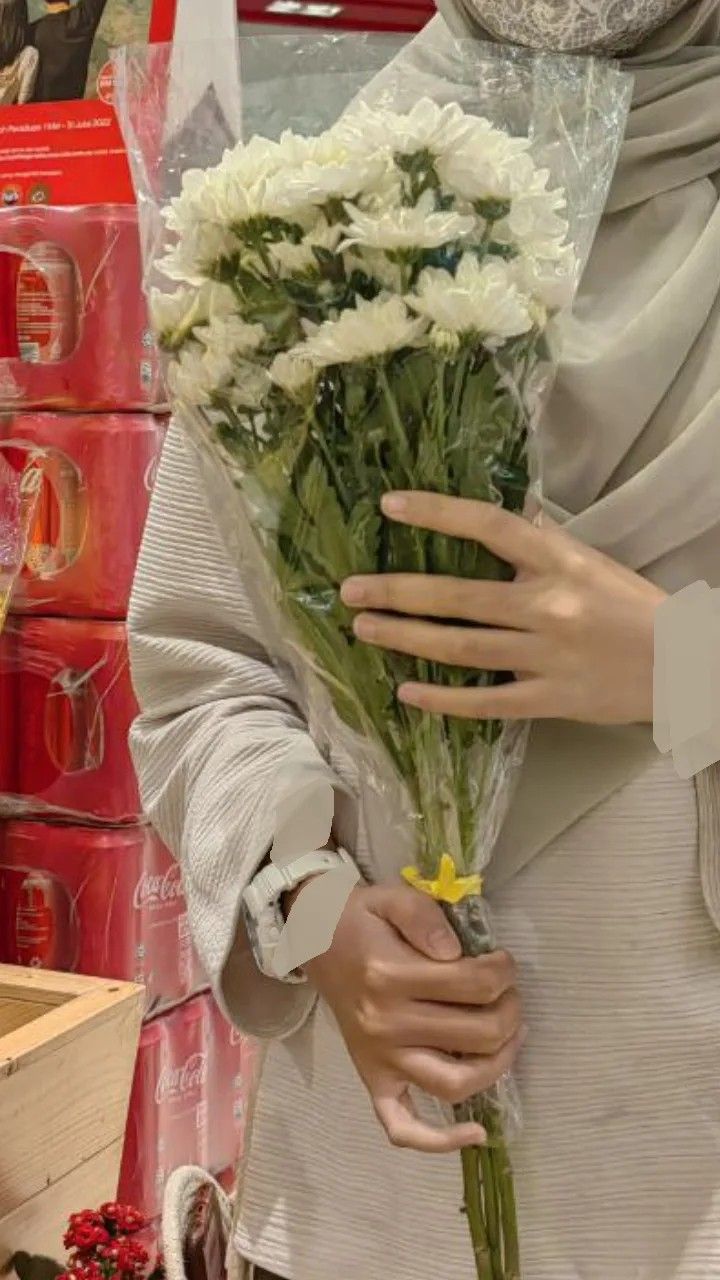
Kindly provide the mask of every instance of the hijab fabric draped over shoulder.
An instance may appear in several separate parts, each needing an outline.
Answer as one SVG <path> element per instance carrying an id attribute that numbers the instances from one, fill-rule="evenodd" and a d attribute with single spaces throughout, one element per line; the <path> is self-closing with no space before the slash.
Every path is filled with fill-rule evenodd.
<path id="1" fill-rule="evenodd" d="M 546 510 L 573 534 L 673 592 L 700 579 L 720 587 L 720 0 L 693 0 L 622 61 L 635 79 L 633 106 L 612 190 L 572 316 L 566 322 L 561 366 L 540 432 Z M 656 754 L 650 727 L 602 728 L 552 721 L 535 724 L 523 774 L 488 877 L 489 886 L 505 882 L 576 819 L 646 768 Z M 437 7 L 454 36 L 493 40 L 481 23 L 483 0 L 437 0 Z M 710 830 L 720 811 L 717 769 L 698 781 L 701 832 Z M 720 903 L 712 907 L 720 921 Z"/>

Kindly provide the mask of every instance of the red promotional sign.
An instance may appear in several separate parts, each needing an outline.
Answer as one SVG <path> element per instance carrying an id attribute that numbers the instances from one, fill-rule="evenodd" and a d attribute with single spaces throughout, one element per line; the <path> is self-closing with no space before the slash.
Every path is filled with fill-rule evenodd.
<path id="1" fill-rule="evenodd" d="M 96 203 L 126 204 L 135 202 L 127 157 L 115 111 L 110 105 L 96 100 L 84 101 L 9 107 L 0 112 L 0 204 L 6 208 L 20 204 L 78 206 Z"/>
<path id="2" fill-rule="evenodd" d="M 77 0 L 61 7 L 43 0 L 30 0 L 28 33 L 16 48 L 3 48 L 0 30 L 0 62 L 9 83 L 0 108 L 0 209 L 23 205 L 82 206 L 92 204 L 134 204 L 132 183 L 121 131 L 113 107 L 112 46 L 129 42 L 171 42 L 178 0 L 141 0 L 130 17 L 119 0 Z M 9 74 L 17 65 L 17 76 Z"/>

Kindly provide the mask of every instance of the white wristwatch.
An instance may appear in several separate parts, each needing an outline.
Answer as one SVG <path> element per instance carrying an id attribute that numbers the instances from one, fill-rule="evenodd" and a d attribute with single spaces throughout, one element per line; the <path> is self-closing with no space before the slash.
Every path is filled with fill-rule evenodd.
<path id="1" fill-rule="evenodd" d="M 282 868 L 271 862 L 262 867 L 242 894 L 242 909 L 244 921 L 256 963 L 262 973 L 277 980 L 274 964 L 275 953 L 286 923 L 281 904 L 282 896 L 296 888 L 306 879 L 341 866 L 355 867 L 353 860 L 343 848 L 335 850 L 318 850 L 302 855 Z M 290 983 L 306 982 L 304 975 L 290 974 L 281 980 Z"/>

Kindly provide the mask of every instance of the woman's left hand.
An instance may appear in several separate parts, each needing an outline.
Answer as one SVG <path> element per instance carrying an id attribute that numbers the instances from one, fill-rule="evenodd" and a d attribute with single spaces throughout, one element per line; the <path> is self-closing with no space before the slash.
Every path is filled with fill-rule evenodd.
<path id="1" fill-rule="evenodd" d="M 653 721 L 654 615 L 666 593 L 632 571 L 573 538 L 557 526 L 539 526 L 491 504 L 421 492 L 387 494 L 381 505 L 387 518 L 451 536 L 478 541 L 517 570 L 513 582 L 477 581 L 419 574 L 391 574 L 348 578 L 342 588 L 342 601 L 361 610 L 353 625 L 360 641 L 427 660 L 471 669 L 516 672 L 517 682 L 486 688 L 405 683 L 397 690 L 400 701 L 428 712 L 480 719 L 558 718 L 598 724 L 627 724 Z"/>

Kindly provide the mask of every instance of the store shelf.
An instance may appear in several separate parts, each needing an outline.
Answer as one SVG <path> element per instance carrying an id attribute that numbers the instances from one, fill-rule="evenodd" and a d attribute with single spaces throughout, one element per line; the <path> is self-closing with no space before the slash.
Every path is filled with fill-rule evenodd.
<path id="1" fill-rule="evenodd" d="M 324 3 L 313 0 L 255 0 L 249 3 L 239 0 L 238 11 L 241 22 L 256 25 L 279 24 L 286 28 L 291 25 L 352 30 L 371 30 L 393 32 L 418 31 L 429 21 L 435 10 L 430 0 L 407 0 L 401 3 L 378 3 L 374 0 L 328 0 Z"/>

